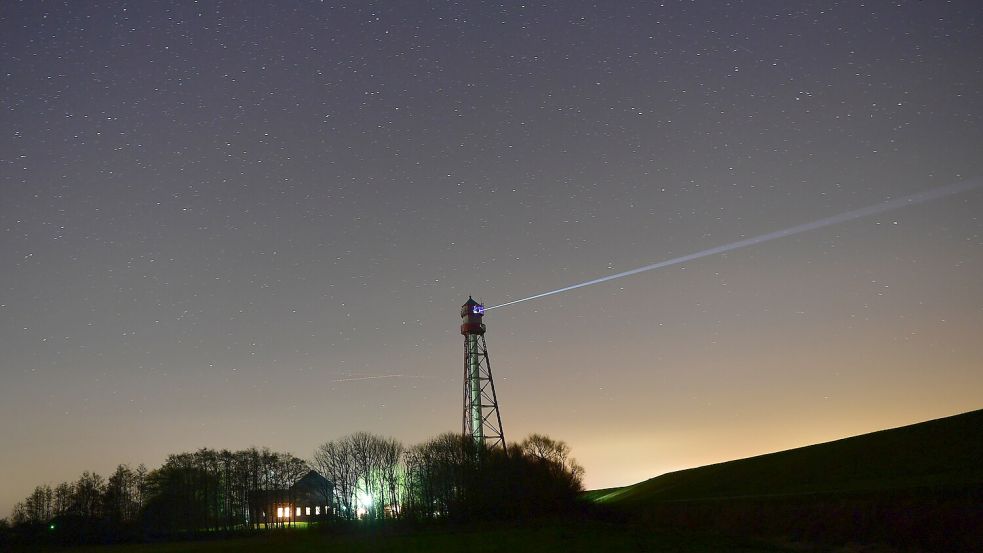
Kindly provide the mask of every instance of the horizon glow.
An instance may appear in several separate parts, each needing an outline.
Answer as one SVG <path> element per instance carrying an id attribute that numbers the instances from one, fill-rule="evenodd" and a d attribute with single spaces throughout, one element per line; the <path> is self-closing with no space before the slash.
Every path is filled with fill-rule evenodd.
<path id="1" fill-rule="evenodd" d="M 654 263 L 619 273 L 598 278 L 520 299 L 486 307 L 485 311 L 508 306 L 580 288 L 613 280 L 710 256 L 822 228 L 943 198 L 978 188 L 983 184 L 983 180 L 974 178 L 920 192 L 849 211 L 807 223 L 737 241 L 678 257 Z"/>

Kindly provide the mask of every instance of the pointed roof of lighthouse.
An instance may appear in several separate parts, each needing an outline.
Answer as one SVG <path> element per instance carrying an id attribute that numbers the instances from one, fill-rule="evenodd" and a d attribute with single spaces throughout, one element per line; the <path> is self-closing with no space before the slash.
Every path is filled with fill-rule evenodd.
<path id="1" fill-rule="evenodd" d="M 469 298 L 468 301 L 463 305 L 469 307 L 479 305 L 469 294 Z"/>

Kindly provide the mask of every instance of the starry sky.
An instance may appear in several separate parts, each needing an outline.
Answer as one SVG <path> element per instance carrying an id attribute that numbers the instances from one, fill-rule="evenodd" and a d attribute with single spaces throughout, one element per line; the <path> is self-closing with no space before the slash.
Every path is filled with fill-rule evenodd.
<path id="1" fill-rule="evenodd" d="M 158 465 L 168 452 L 267 445 L 308 458 L 317 444 L 363 429 L 412 444 L 460 427 L 464 361 L 458 309 L 468 297 L 497 304 L 983 175 L 983 8 L 977 0 L 876 2 L 692 1 L 656 2 L 2 2 L 0 18 L 0 517 L 40 483 L 75 479 L 85 469 L 107 474 L 119 463 Z M 507 438 L 515 440 L 537 430 L 570 443 L 591 488 L 628 484 L 668 471 L 808 444 L 983 408 L 983 188 L 772 242 L 490 311 L 487 338 Z"/>

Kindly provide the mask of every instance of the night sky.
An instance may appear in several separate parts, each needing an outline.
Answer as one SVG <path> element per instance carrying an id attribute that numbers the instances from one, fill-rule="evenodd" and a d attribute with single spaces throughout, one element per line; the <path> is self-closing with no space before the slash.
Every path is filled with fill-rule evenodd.
<path id="1" fill-rule="evenodd" d="M 308 459 L 316 445 L 362 429 L 410 444 L 461 426 L 464 351 L 458 310 L 468 297 L 497 304 L 983 175 L 983 7 L 978 0 L 877 2 L 453 2 L 30 2 L 0 3 L 0 517 L 38 484 L 74 480 L 85 469 L 107 475 L 119 463 L 159 465 L 168 452 L 267 445 Z M 484 319 L 506 437 L 515 441 L 536 430 L 570 442 L 592 488 L 629 484 L 667 471 L 793 447 L 983 408 L 983 189 L 976 190 L 771 242 L 491 311 Z"/>

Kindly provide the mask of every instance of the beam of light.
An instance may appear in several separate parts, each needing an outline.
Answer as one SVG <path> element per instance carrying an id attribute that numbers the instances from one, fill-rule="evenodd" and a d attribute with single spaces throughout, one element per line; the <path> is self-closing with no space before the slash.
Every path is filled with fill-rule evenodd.
<path id="1" fill-rule="evenodd" d="M 485 311 L 508 306 L 640 273 L 670 266 L 758 244 L 841 223 L 939 199 L 978 188 L 983 184 L 982 179 L 972 179 L 905 196 L 803 224 L 741 240 L 682 256 L 658 262 L 630 270 L 598 278 L 520 299 L 485 307 Z"/>
<path id="2" fill-rule="evenodd" d="M 381 379 L 402 378 L 428 378 L 425 376 L 408 375 L 398 374 L 391 374 L 387 375 L 381 375 L 365 376 L 344 378 L 331 380 L 330 382 L 351 382 L 371 380 Z"/>

